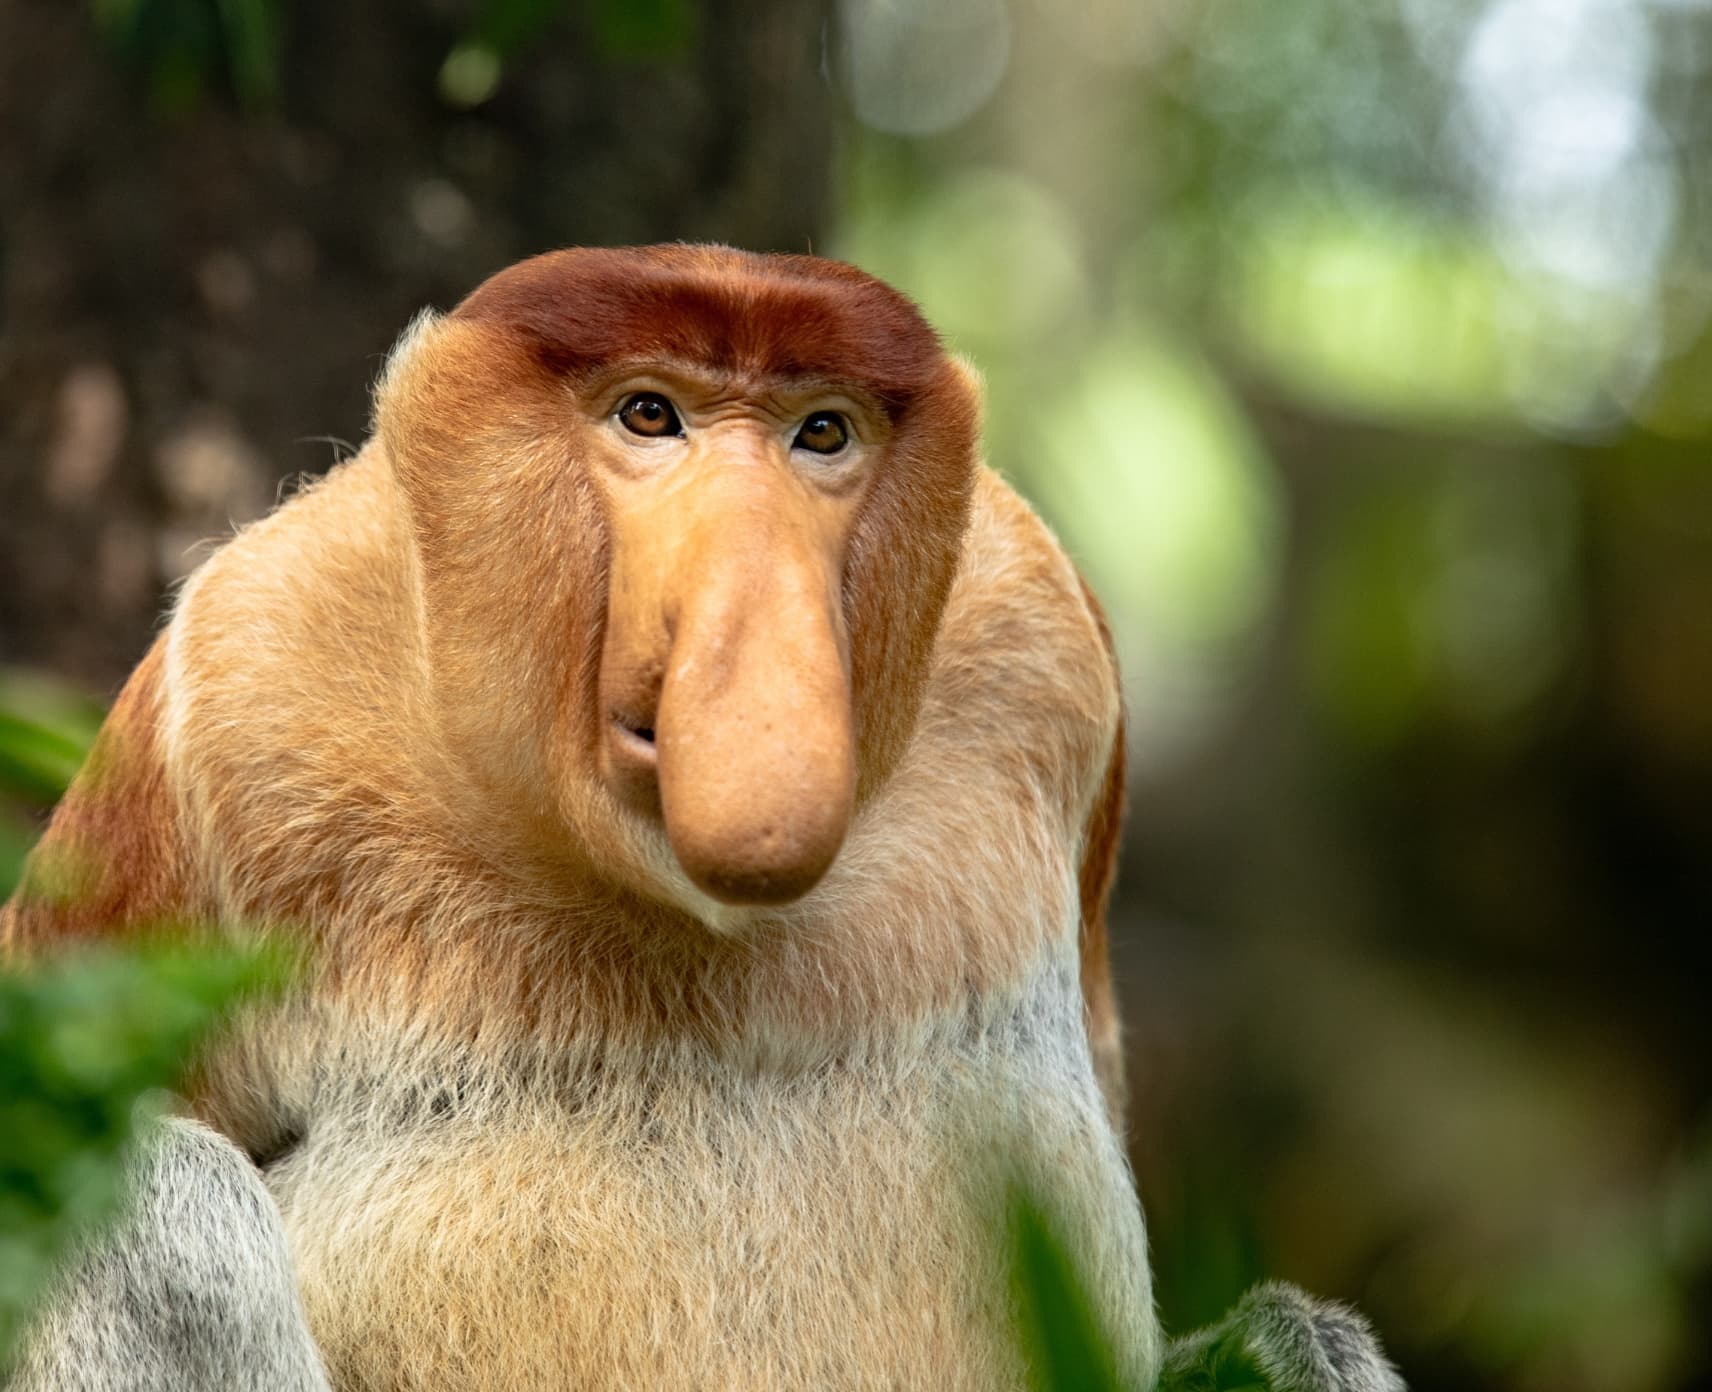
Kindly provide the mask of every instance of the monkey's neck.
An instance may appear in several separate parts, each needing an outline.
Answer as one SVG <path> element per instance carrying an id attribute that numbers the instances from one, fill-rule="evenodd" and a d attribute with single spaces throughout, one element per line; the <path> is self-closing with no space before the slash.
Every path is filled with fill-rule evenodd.
<path id="1" fill-rule="evenodd" d="M 208 1057 L 195 1094 L 198 1112 L 262 1159 L 290 1154 L 329 1126 L 370 1130 L 373 1145 L 426 1143 L 450 1129 L 501 1132 L 518 1123 L 599 1136 L 603 1145 L 644 1144 L 669 1112 L 681 1113 L 677 1138 L 699 1145 L 690 1118 L 750 1115 L 754 1107 L 818 1109 L 834 1096 L 906 1108 L 930 1132 L 977 1097 L 986 1099 L 957 1124 L 996 1126 L 983 1145 L 1013 1147 L 1028 1140 L 1038 1122 L 1021 1123 L 1011 1108 L 1071 1110 L 1086 1139 L 1110 1133 L 1091 1062 L 1073 953 L 1049 951 L 1009 990 L 961 996 L 944 1007 L 907 1014 L 898 1007 L 828 1015 L 797 1012 L 790 1001 L 716 999 L 715 990 L 736 980 L 712 975 L 684 983 L 674 1008 L 649 1022 L 616 1019 L 614 999 L 534 1001 L 527 1011 L 493 993 L 493 977 L 464 982 L 462 1001 L 447 1001 L 418 979 L 383 993 L 323 977 L 294 999 L 243 1020 Z"/>

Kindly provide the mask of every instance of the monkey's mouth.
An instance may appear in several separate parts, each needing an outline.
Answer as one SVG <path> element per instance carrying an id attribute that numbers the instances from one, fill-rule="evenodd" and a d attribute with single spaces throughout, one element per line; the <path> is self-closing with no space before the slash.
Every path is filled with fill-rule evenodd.
<path id="1" fill-rule="evenodd" d="M 620 711 L 611 711 L 602 762 L 611 790 L 635 811 L 651 819 L 658 819 L 662 814 L 656 732 L 652 717 L 642 718 Z"/>
<path id="2" fill-rule="evenodd" d="M 612 727 L 618 743 L 630 755 L 651 762 L 657 759 L 654 726 L 650 723 L 615 711 L 612 715 Z"/>

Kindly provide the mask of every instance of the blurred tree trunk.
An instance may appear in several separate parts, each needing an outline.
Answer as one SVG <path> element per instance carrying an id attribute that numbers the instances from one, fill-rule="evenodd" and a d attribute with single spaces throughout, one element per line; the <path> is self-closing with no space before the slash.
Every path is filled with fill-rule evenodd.
<path id="1" fill-rule="evenodd" d="M 485 275 L 522 256 L 565 244 L 712 238 L 758 249 L 804 250 L 818 243 L 830 199 L 831 100 L 822 77 L 823 5 L 795 0 L 714 0 L 689 8 L 679 41 L 598 43 L 600 5 L 568 2 L 508 62 L 492 99 L 461 112 L 439 96 L 437 75 L 470 19 L 426 0 L 293 0 L 283 5 L 279 100 L 267 114 L 244 114 L 215 94 L 183 114 L 169 114 L 97 34 L 86 2 L 0 0 L 0 662 L 46 665 L 110 690 L 146 646 L 167 585 L 190 568 L 193 544 L 264 512 L 284 476 L 323 470 L 366 433 L 367 393 L 389 344 L 422 306 L 448 307 Z"/>

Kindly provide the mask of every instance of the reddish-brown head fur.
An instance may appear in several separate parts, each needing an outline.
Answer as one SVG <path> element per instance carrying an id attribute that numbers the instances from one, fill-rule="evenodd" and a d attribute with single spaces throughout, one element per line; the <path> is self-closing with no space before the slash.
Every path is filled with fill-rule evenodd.
<path id="1" fill-rule="evenodd" d="M 498 273 L 464 299 L 453 317 L 500 327 L 527 347 L 550 374 L 583 381 L 624 361 L 694 363 L 755 380 L 813 380 L 859 386 L 900 415 L 932 389 L 944 360 L 939 340 L 908 298 L 851 265 L 809 256 L 751 254 L 721 247 L 675 244 L 640 248 L 574 249 L 538 256 Z"/>
<path id="2" fill-rule="evenodd" d="M 971 389 L 913 306 L 894 290 L 842 263 L 701 246 L 555 252 L 502 271 L 406 348 L 382 389 L 379 428 L 412 508 L 441 720 L 506 807 L 537 810 L 530 840 L 552 840 L 555 809 L 598 853 L 614 836 L 582 824 L 625 808 L 634 820 L 662 816 L 676 862 L 700 890 L 731 903 L 780 902 L 805 893 L 837 854 L 855 804 L 884 780 L 908 741 L 966 522 L 976 463 L 978 408 Z M 618 424 L 618 407 L 640 387 L 670 398 L 684 419 L 681 436 L 639 443 Z M 793 433 L 808 412 L 831 404 L 852 424 L 852 447 L 832 461 L 793 448 Z M 515 689 L 494 689 L 494 673 L 515 673 Z"/>

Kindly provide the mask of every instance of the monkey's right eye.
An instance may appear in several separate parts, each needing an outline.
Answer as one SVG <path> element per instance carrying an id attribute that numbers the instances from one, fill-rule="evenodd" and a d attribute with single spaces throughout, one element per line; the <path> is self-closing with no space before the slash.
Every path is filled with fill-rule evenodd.
<path id="1" fill-rule="evenodd" d="M 644 437 L 660 437 L 681 435 L 683 430 L 675 409 L 666 398 L 656 393 L 635 393 L 625 400 L 617 413 L 620 421 L 631 432 Z"/>

